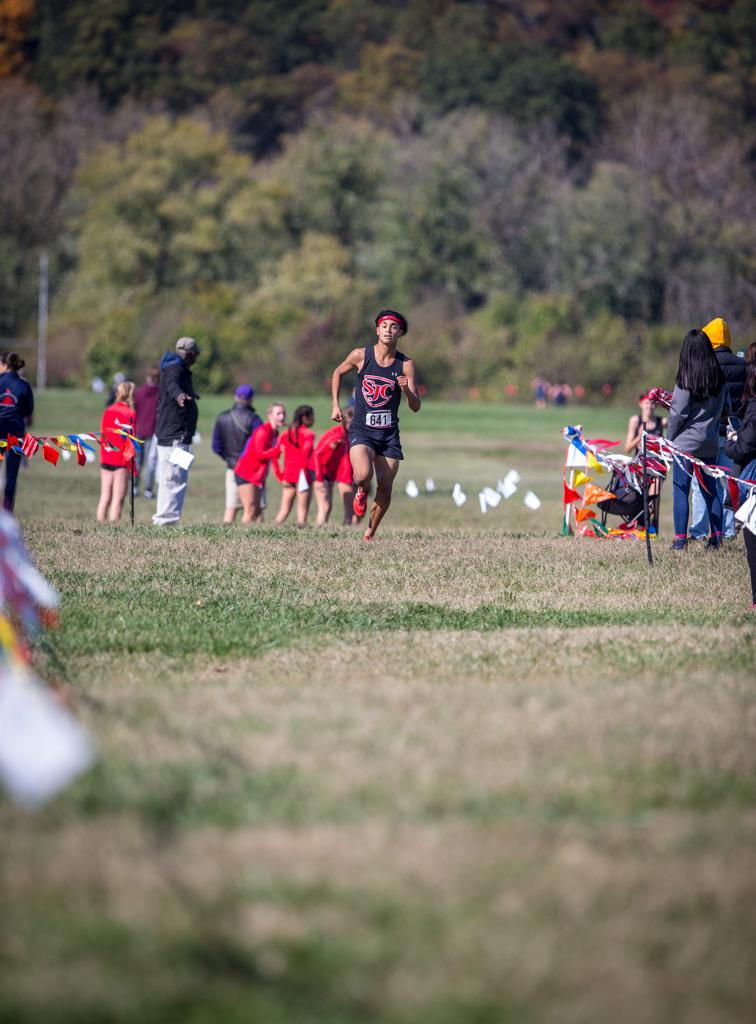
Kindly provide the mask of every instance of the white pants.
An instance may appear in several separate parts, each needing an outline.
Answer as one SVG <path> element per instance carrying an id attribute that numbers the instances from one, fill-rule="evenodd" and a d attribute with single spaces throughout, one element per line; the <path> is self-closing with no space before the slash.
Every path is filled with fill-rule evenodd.
<path id="1" fill-rule="evenodd" d="M 186 451 L 191 451 L 190 445 L 175 442 L 170 446 L 157 445 L 158 461 L 157 474 L 158 488 L 156 513 L 152 517 L 153 525 L 178 525 L 187 491 L 189 471 L 169 461 L 170 455 L 175 447 L 180 447 Z"/>

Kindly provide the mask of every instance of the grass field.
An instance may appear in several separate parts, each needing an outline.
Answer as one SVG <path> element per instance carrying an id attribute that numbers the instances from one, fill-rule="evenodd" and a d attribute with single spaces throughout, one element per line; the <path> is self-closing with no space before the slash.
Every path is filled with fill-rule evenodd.
<path id="1" fill-rule="evenodd" d="M 62 625 L 35 655 L 42 675 L 58 682 L 99 745 L 99 764 L 42 812 L 30 815 L 0 802 L 0 1021 L 387 1024 L 751 1022 L 756 1008 L 756 663 L 745 559 L 740 541 L 719 553 L 694 548 L 681 559 L 658 540 L 652 569 L 640 544 L 560 538 L 563 412 L 436 403 L 403 420 L 406 454 L 398 496 L 374 547 L 363 545 L 358 531 L 220 528 L 224 467 L 209 451 L 210 426 L 223 401 L 204 399 L 198 460 L 190 476 L 185 529 L 159 532 L 148 526 L 150 504 L 139 498 L 136 529 L 94 525 L 97 467 L 31 465 L 21 479 L 18 512 L 37 563 L 63 594 Z M 95 428 L 101 405 L 91 397 L 60 392 L 40 400 L 38 432 Z M 523 477 L 519 495 L 481 517 L 476 492 L 514 467 Z M 567 418 L 606 438 L 623 435 L 629 411 L 571 409 Z M 439 490 L 413 501 L 403 494 L 404 481 L 431 475 Z M 456 510 L 448 493 L 457 479 L 469 494 L 468 505 Z M 544 501 L 537 513 L 524 508 L 520 495 L 531 487 Z M 320 402 L 315 429 L 325 427 L 327 407 Z"/>

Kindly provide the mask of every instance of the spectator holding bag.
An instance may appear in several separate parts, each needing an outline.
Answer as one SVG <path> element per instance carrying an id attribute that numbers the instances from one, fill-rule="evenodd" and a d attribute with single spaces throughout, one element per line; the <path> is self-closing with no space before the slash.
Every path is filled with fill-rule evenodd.
<path id="1" fill-rule="evenodd" d="M 720 425 L 725 411 L 729 409 L 729 398 L 724 374 L 716 357 L 709 337 L 702 330 L 690 330 L 683 340 L 670 410 L 668 438 L 677 448 L 709 465 L 716 465 L 720 443 Z M 671 550 L 681 551 L 686 549 L 688 541 L 689 499 L 692 475 L 695 471 L 692 464 L 687 464 L 685 470 L 675 461 L 672 474 L 673 496 L 673 516 L 675 535 Z M 711 531 L 707 547 L 720 548 L 722 541 L 722 496 L 713 477 L 704 476 L 705 486 L 704 494 Z"/>

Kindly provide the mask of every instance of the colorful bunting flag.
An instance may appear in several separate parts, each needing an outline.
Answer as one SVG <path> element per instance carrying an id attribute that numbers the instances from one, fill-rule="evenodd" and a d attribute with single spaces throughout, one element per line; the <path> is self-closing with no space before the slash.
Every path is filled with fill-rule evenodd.
<path id="1" fill-rule="evenodd" d="M 37 439 L 27 432 L 25 435 L 21 448 L 23 454 L 28 458 L 32 458 L 36 453 L 40 446 L 39 442 Z"/>
<path id="2" fill-rule="evenodd" d="M 563 503 L 566 505 L 581 500 L 581 495 L 564 481 L 564 494 Z"/>
<path id="3" fill-rule="evenodd" d="M 42 453 L 44 460 L 56 466 L 60 458 L 60 454 L 54 446 L 49 441 L 44 441 L 42 448 Z"/>
<path id="4" fill-rule="evenodd" d="M 593 484 L 587 484 L 585 488 L 583 499 L 585 504 L 588 505 L 607 499 L 611 499 L 615 497 L 613 493 L 608 491 Z"/>

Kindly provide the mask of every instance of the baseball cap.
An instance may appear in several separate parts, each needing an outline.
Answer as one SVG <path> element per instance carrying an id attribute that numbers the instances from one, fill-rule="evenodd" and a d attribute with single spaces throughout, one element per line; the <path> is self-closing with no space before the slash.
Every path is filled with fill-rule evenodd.
<path id="1" fill-rule="evenodd" d="M 249 400 L 255 395 L 254 388 L 248 384 L 241 384 L 236 389 L 235 394 L 235 398 L 245 402 Z"/>
<path id="2" fill-rule="evenodd" d="M 201 353 L 201 349 L 195 339 L 186 336 L 179 339 L 176 343 L 176 351 L 179 353 L 183 352 L 188 353 L 192 352 L 198 355 Z"/>

